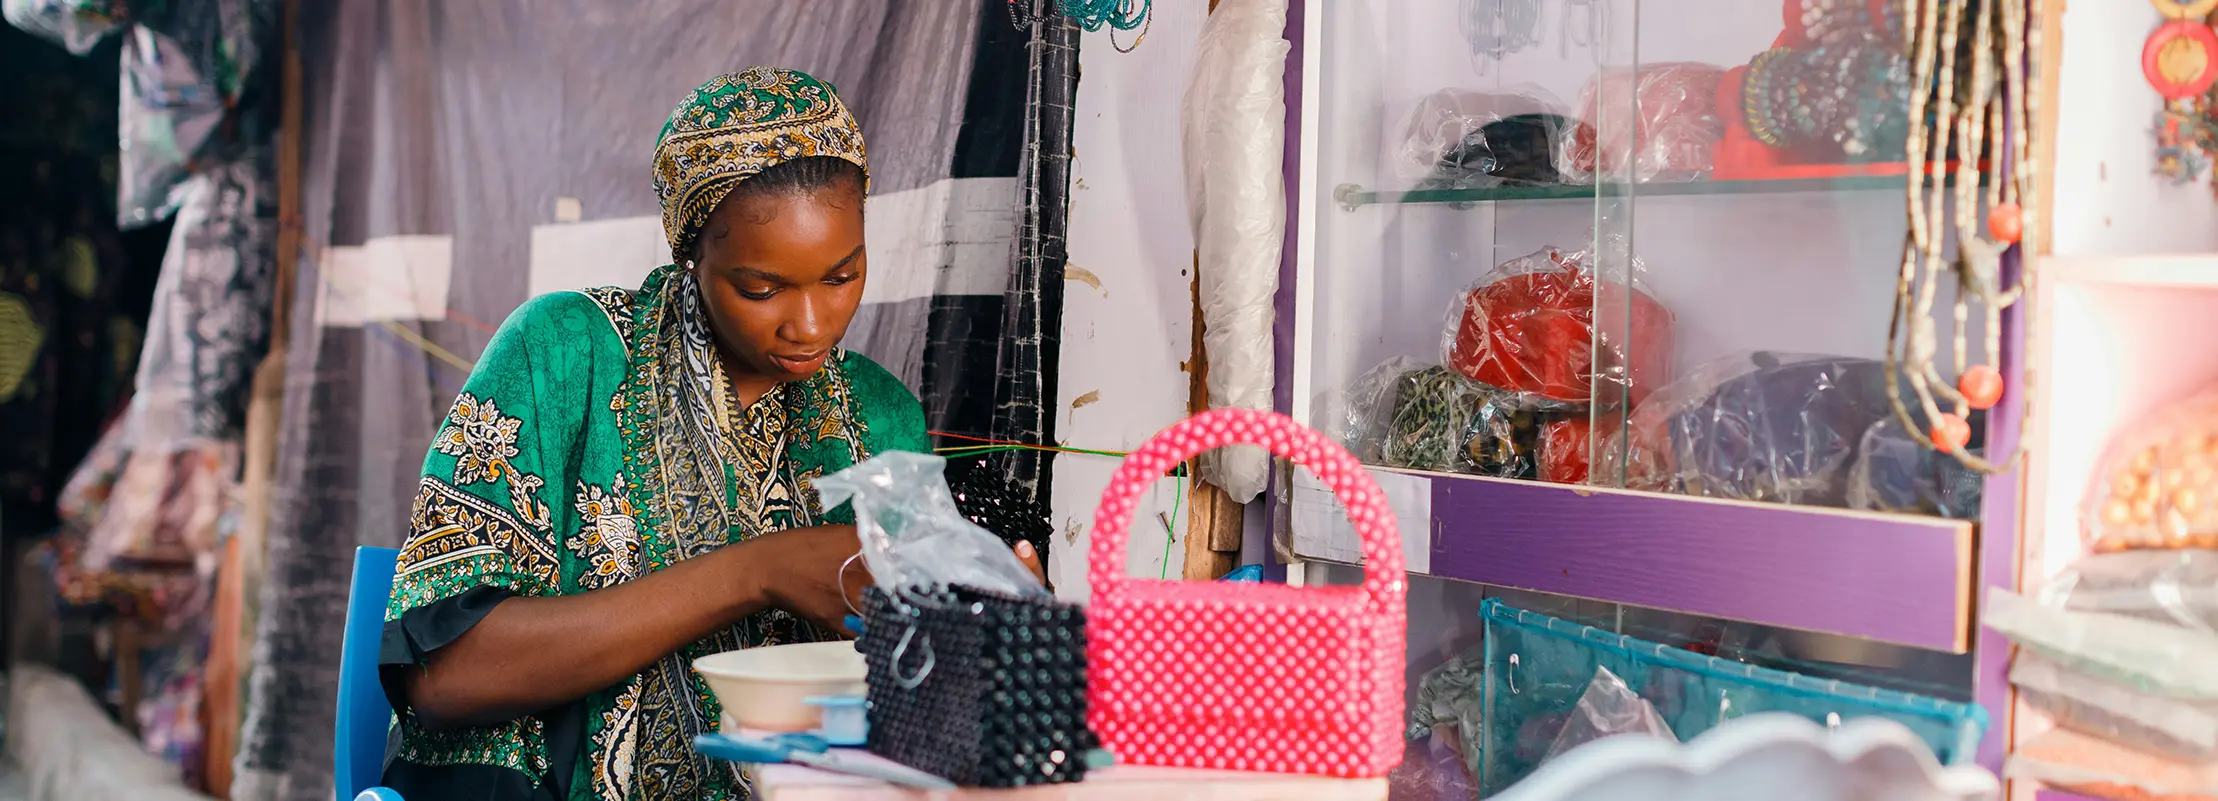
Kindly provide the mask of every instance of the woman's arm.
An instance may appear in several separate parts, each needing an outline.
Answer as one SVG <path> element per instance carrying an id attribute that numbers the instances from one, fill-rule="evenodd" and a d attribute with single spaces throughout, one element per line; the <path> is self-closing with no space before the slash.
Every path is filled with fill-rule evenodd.
<path id="1" fill-rule="evenodd" d="M 613 587 L 568 596 L 507 598 L 455 641 L 430 653 L 421 669 L 408 669 L 402 680 L 410 707 L 421 722 L 431 728 L 486 725 L 553 708 L 622 682 L 661 658 L 765 608 L 780 607 L 835 631 L 847 612 L 846 590 L 858 592 L 870 579 L 860 560 L 848 568 L 844 589 L 836 576 L 859 545 L 852 526 L 828 526 L 777 532 L 727 546 Z"/>

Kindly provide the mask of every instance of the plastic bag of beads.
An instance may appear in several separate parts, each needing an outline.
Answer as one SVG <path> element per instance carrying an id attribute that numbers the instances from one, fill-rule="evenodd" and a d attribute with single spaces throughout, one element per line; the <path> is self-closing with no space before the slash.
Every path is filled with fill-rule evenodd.
<path id="1" fill-rule="evenodd" d="M 2002 777 L 2014 781 L 2035 782 L 2086 797 L 2127 801 L 2218 801 L 2218 761 L 2181 760 L 2143 751 L 2070 729 L 2061 728 L 2046 732 L 2018 745 L 2006 761 Z"/>
<path id="2" fill-rule="evenodd" d="M 2041 600 L 2046 605 L 2077 611 L 2112 614 L 2176 625 L 2205 632 L 2218 633 L 2218 550 L 2140 550 L 2086 555 L 2076 560 L 2063 572 L 2042 585 Z"/>
<path id="3" fill-rule="evenodd" d="M 1892 421 L 1883 364 L 1877 360 L 1758 352 L 1701 363 L 1645 399 L 1630 413 L 1627 424 L 1597 456 L 1595 471 L 1622 479 L 1629 488 L 1711 497 L 1835 507 L 1847 507 L 1852 467 L 1856 464 L 1867 433 L 1879 422 Z M 1982 424 L 1974 419 L 1971 448 L 1981 447 Z"/>
<path id="4" fill-rule="evenodd" d="M 1649 390 L 1669 379 L 1674 349 L 1674 316 L 1640 285 L 1638 273 L 1645 268 L 1635 261 L 1631 291 L 1596 278 L 1590 255 L 1551 247 L 1503 262 L 1453 300 L 1442 343 L 1443 361 L 1475 382 L 1531 397 L 1520 399 L 1527 404 L 1586 404 L 1595 396 L 1597 380 L 1629 382 L 1630 400 L 1637 405 Z M 1598 292 L 1605 298 L 1630 297 L 1629 343 L 1605 341 L 1618 332 L 1599 329 L 1593 324 Z"/>
<path id="5" fill-rule="evenodd" d="M 2061 726 L 2088 733 L 2125 746 L 2189 760 L 2206 761 L 2218 759 L 2218 702 L 2194 702 L 2153 696 L 2093 675 L 2078 672 L 2036 651 L 2021 651 L 2013 663 L 2008 677 L 2021 698 Z"/>
<path id="6" fill-rule="evenodd" d="M 2093 479 L 2082 510 L 2082 530 L 2095 551 L 2159 548 L 2218 549 L 2218 387 L 2205 390 L 2132 427 L 2127 434 L 2113 441 Z"/>
<path id="7" fill-rule="evenodd" d="M 1016 787 L 1081 781 L 1092 761 L 1100 760 L 1098 740 L 1088 727 L 1085 612 L 1080 606 L 1041 597 L 1020 597 L 959 586 L 926 588 L 906 587 L 891 593 L 874 586 L 865 590 L 864 626 L 856 647 L 865 656 L 869 722 L 867 747 L 873 753 L 964 786 Z"/>
<path id="8" fill-rule="evenodd" d="M 1560 113 L 1558 104 L 1535 87 L 1518 87 L 1508 92 L 1486 93 L 1447 88 L 1421 99 L 1408 118 L 1393 160 L 1400 178 L 1414 182 L 1418 190 L 1472 189 L 1506 185 L 1550 185 L 1562 183 L 1553 158 L 1569 120 Z"/>
<path id="9" fill-rule="evenodd" d="M 120 25 L 123 9 L 117 0 L 0 0 L 0 15 L 17 28 L 60 45 L 75 55 L 84 55 Z"/>
<path id="10" fill-rule="evenodd" d="M 1632 68 L 1606 68 L 1587 84 L 1581 95 L 1580 118 L 1558 148 L 1558 171 L 1571 183 L 1679 181 L 1700 180 L 1711 170 L 1714 149 L 1726 130 L 1715 99 L 1724 68 L 1699 63 L 1661 63 Z M 1600 111 L 1634 109 L 1631 121 L 1608 119 Z"/>
<path id="11" fill-rule="evenodd" d="M 1986 626 L 2008 637 L 2022 648 L 2036 651 L 2068 667 L 2150 695 L 2201 702 L 2218 700 L 2218 635 L 2138 618 L 2102 613 L 2080 612 L 2048 605 L 1999 588 L 1990 590 L 1981 617 Z"/>
<path id="12" fill-rule="evenodd" d="M 902 587 L 959 585 L 1020 597 L 1047 595 L 1038 578 L 1018 560 L 1001 538 L 965 518 L 944 479 L 945 459 L 932 455 L 889 451 L 812 482 L 826 511 L 852 502 L 863 557 L 876 585 L 890 592 Z"/>
<path id="13" fill-rule="evenodd" d="M 1483 385 L 1447 368 L 1397 359 L 1369 373 L 1351 391 L 1350 411 L 1343 435 L 1351 452 L 1367 463 L 1401 468 L 1529 479 L 1537 475 L 1536 447 L 1544 409 L 1565 408 L 1561 403 L 1537 407 L 1511 392 Z"/>
<path id="14" fill-rule="evenodd" d="M 1891 415 L 1871 425 L 1864 434 L 1848 479 L 1847 506 L 1856 509 L 1943 517 L 1962 520 L 1978 518 L 1985 477 L 1951 456 L 1915 441 Z M 1975 412 L 1971 419 L 1978 439 L 1983 440 L 1984 414 Z M 1966 450 L 1974 456 L 1983 454 L 1983 447 L 1971 446 Z"/>

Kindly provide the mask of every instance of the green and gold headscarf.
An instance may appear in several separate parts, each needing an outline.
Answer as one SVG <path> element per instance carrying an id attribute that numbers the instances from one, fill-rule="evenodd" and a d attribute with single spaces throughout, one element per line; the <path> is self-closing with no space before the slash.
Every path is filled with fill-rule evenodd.
<path id="1" fill-rule="evenodd" d="M 655 188 L 662 207 L 663 224 L 675 261 L 683 264 L 693 240 L 708 216 L 739 182 L 783 162 L 811 156 L 835 156 L 868 170 L 864 140 L 858 123 L 830 85 L 797 70 L 755 66 L 741 72 L 719 76 L 697 87 L 672 113 L 658 138 L 654 161 Z"/>

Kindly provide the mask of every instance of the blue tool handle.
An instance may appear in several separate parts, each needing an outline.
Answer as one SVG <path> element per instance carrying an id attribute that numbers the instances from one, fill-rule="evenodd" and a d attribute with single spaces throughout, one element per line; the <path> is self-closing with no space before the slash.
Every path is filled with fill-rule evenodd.
<path id="1" fill-rule="evenodd" d="M 787 762 L 789 751 L 785 748 L 764 743 L 742 740 L 715 734 L 703 734 L 696 737 L 693 743 L 696 751 L 709 758 L 723 761 L 753 764 L 775 764 Z"/>
<path id="2" fill-rule="evenodd" d="M 860 616 L 850 615 L 844 617 L 843 622 L 846 627 L 860 637 L 864 630 L 864 624 L 863 620 Z"/>

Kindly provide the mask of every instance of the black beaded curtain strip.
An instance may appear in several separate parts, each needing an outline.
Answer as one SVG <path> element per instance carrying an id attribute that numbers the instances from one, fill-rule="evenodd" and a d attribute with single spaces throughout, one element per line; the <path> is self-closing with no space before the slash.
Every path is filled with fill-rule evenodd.
<path id="1" fill-rule="evenodd" d="M 1032 6 L 1023 159 L 1019 174 L 1020 218 L 1014 271 L 1007 289 L 1003 345 L 1000 354 L 993 426 L 994 438 L 1027 443 L 1054 443 L 1053 400 L 1056 394 L 1063 293 L 1074 105 L 1078 73 L 1079 28 L 1067 17 L 1054 11 L 1054 0 L 1019 0 Z M 1011 483 L 1044 505 L 1049 497 L 1053 454 L 1021 449 L 997 455 L 995 464 Z"/>

